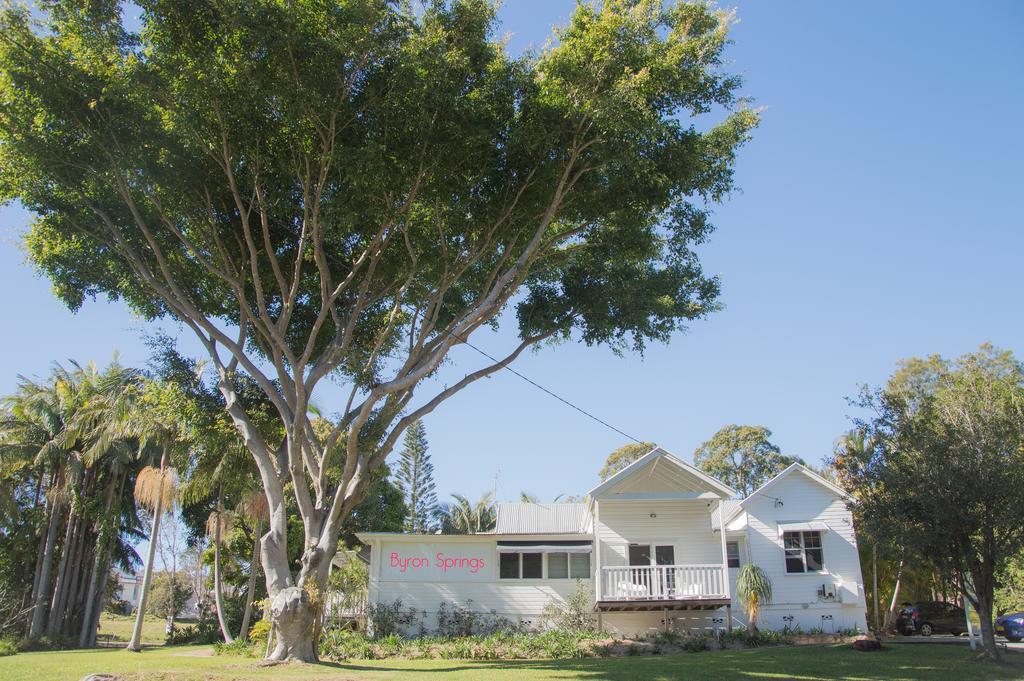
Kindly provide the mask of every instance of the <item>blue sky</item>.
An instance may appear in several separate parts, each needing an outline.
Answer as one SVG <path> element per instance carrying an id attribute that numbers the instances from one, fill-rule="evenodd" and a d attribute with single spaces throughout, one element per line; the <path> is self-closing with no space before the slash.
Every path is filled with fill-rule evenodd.
<path id="1" fill-rule="evenodd" d="M 882 383 L 900 358 L 931 353 L 960 354 L 988 341 L 1024 355 L 1019 258 L 1024 251 L 1024 218 L 1019 203 L 1024 185 L 1024 130 L 1020 123 L 1024 106 L 1024 4 L 1009 1 L 978 3 L 738 3 L 731 68 L 745 76 L 743 92 L 765 108 L 762 125 L 737 161 L 737 192 L 715 212 L 716 233 L 701 254 L 707 270 L 721 275 L 725 309 L 644 356 L 619 358 L 606 349 L 567 344 L 522 357 L 514 368 L 619 428 L 688 458 L 699 444 L 728 422 L 767 425 L 784 451 L 817 463 L 846 428 L 851 410 L 844 401 L 862 383 Z M 474 498 L 497 482 L 499 498 L 515 498 L 522 489 L 544 498 L 589 490 L 604 457 L 624 439 L 503 371 L 450 400 L 426 420 L 440 495 L 461 491 Z M 41 375 L 55 359 L 106 362 L 117 349 L 126 364 L 145 363 L 144 327 L 120 305 L 94 301 L 73 316 L 51 296 L 48 283 L 34 275 L 16 244 L 30 217 L 14 206 L 0 210 L 0 277 L 8 320 L 0 339 L 0 393 L 13 391 L 17 374 Z M 544 43 L 553 25 L 565 22 L 574 0 L 508 0 L 500 15 L 513 52 Z M 456 377 L 480 365 L 472 351 L 460 350 L 438 380 Z M 495 355 L 511 348 L 510 334 L 475 335 L 472 342 Z M 336 389 L 318 396 L 321 409 L 338 410 Z M 182 331 L 182 349 L 199 354 L 196 344 Z"/>

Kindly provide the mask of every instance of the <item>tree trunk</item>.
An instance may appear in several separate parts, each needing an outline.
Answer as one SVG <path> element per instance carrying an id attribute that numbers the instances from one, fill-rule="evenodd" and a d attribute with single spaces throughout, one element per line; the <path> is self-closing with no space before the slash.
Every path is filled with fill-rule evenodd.
<path id="1" fill-rule="evenodd" d="M 57 574 L 57 578 L 52 597 L 49 619 L 47 623 L 46 635 L 53 636 L 60 631 L 63 621 L 63 617 L 71 574 L 70 567 L 73 561 L 78 535 L 77 528 L 79 519 L 72 504 L 69 510 L 67 526 L 64 541 L 61 547 L 61 556 Z"/>
<path id="2" fill-rule="evenodd" d="M 86 643 L 86 647 L 95 647 L 97 641 L 99 621 L 104 605 L 103 600 L 109 580 L 110 572 L 110 551 L 108 548 L 106 560 L 103 565 L 102 576 L 99 589 L 95 595 L 96 601 L 93 606 L 93 611 L 92 620 L 89 624 L 89 637 Z"/>
<path id="3" fill-rule="evenodd" d="M 258 520 L 254 532 L 254 537 L 252 557 L 250 565 L 250 572 L 248 580 L 246 604 L 239 636 L 244 641 L 247 637 L 252 610 L 252 606 L 254 598 L 255 582 L 256 575 L 259 558 L 260 534 L 262 531 L 262 522 Z"/>
<path id="4" fill-rule="evenodd" d="M 161 490 L 157 497 L 157 502 L 154 510 L 150 536 L 150 543 L 144 571 L 143 583 L 131 639 L 127 646 L 128 651 L 139 652 L 142 648 L 141 641 L 142 627 L 145 615 L 148 593 L 151 586 L 152 573 L 158 535 L 160 520 L 163 513 L 163 494 Z M 167 455 L 167 448 L 165 444 L 161 457 L 160 465 L 161 487 L 162 487 Z"/>
<path id="5" fill-rule="evenodd" d="M 222 486 L 218 492 L 217 509 L 217 516 L 214 531 L 214 585 L 215 605 L 219 623 L 225 642 L 232 643 L 234 640 L 225 621 L 222 599 L 220 569 L 220 556 L 221 526 L 223 510 L 222 506 L 223 492 Z"/>
<path id="6" fill-rule="evenodd" d="M 877 545 L 873 545 L 872 550 L 873 583 L 872 594 L 872 606 L 875 634 L 876 638 L 881 636 L 880 617 L 880 601 L 878 591 L 878 577 L 877 554 Z"/>
<path id="7" fill-rule="evenodd" d="M 882 627 L 883 631 L 889 631 L 893 624 L 896 612 L 897 604 L 901 586 L 902 573 L 905 561 L 901 560 L 898 567 L 897 575 L 894 587 L 894 591 L 889 608 L 886 614 Z"/>
<path id="8" fill-rule="evenodd" d="M 76 544 L 77 548 L 73 563 L 69 566 L 71 578 L 69 582 L 69 590 L 63 610 L 60 632 L 64 636 L 69 636 L 75 617 L 75 613 L 81 604 L 82 592 L 87 575 L 85 566 L 88 562 L 88 555 L 87 526 L 83 518 L 78 524 Z"/>
<path id="9" fill-rule="evenodd" d="M 47 595 L 41 594 L 40 583 L 41 574 L 48 543 L 51 536 L 51 526 L 54 522 L 54 516 L 57 512 L 56 505 L 52 500 L 46 504 L 46 514 L 45 531 L 41 532 L 36 560 L 34 566 L 34 578 L 29 603 L 36 603 L 41 597 L 44 601 Z M 57 472 L 51 474 L 48 489 L 53 489 L 57 481 Z M 26 624 L 25 636 L 28 637 L 33 617 L 29 617 Z M 38 505 L 40 498 L 40 492 L 37 488 L 35 504 Z M 53 527 L 54 545 L 57 527 Z M 52 566 L 52 553 L 53 547 L 51 547 L 50 561 Z"/>
<path id="10" fill-rule="evenodd" d="M 46 623 L 47 606 L 56 537 L 59 531 L 59 523 L 61 516 L 59 503 L 55 501 L 51 510 L 47 529 L 38 582 L 34 593 L 33 610 L 29 632 L 29 638 L 37 638 L 43 634 Z"/>
<path id="11" fill-rule="evenodd" d="M 277 634 L 275 647 L 268 659 L 283 661 L 318 661 L 315 646 L 316 609 L 310 600 L 306 591 L 298 587 L 289 587 L 280 591 L 273 599 L 271 605 L 271 615 Z"/>
<path id="12" fill-rule="evenodd" d="M 995 578 L 991 571 L 975 561 L 970 570 L 971 579 L 975 596 L 975 605 L 980 622 L 982 648 L 985 656 L 992 660 L 1000 660 L 1000 653 L 995 640 L 993 616 L 993 609 Z M 966 593 L 967 589 L 965 584 L 963 590 L 970 600 L 970 595 Z"/>
<path id="13" fill-rule="evenodd" d="M 110 520 L 109 520 L 116 480 L 115 476 L 111 474 L 107 487 L 103 516 L 97 537 L 93 570 L 84 604 L 82 623 L 78 643 L 79 647 L 86 647 L 92 635 L 91 631 L 98 586 L 101 579 L 101 573 L 106 562 L 110 543 Z"/>

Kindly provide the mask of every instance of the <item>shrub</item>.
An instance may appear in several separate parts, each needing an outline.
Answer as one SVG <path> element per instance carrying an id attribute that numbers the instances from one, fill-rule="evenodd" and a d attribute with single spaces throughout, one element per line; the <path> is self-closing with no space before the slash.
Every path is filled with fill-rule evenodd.
<path id="1" fill-rule="evenodd" d="M 214 644 L 214 650 L 216 655 L 231 655 L 247 657 L 253 657 L 255 653 L 252 645 L 247 641 L 243 639 L 236 639 L 231 643 L 219 642 Z"/>
<path id="2" fill-rule="evenodd" d="M 486 636 L 500 632 L 510 632 L 518 628 L 512 621 L 499 615 L 493 609 L 488 613 L 480 613 L 472 610 L 472 600 L 467 600 L 466 606 L 455 605 L 451 606 L 444 602 L 440 604 L 437 616 L 437 635 L 442 638 L 451 638 L 473 636 Z"/>
<path id="3" fill-rule="evenodd" d="M 708 636 L 704 634 L 697 634 L 686 637 L 682 642 L 683 649 L 692 653 L 705 651 L 709 649 L 709 643 Z"/>
<path id="4" fill-rule="evenodd" d="M 791 631 L 784 631 L 737 629 L 732 632 L 720 632 L 718 636 L 720 647 L 726 647 L 732 644 L 738 644 L 748 647 L 759 647 L 769 645 L 788 645 L 792 643 L 793 635 Z"/>
<path id="5" fill-rule="evenodd" d="M 571 632 L 587 632 L 596 630 L 596 619 L 593 606 L 592 591 L 583 585 L 582 581 L 577 579 L 574 593 L 561 603 L 551 600 L 544 608 L 542 618 L 548 626 L 554 629 Z"/>
<path id="6" fill-rule="evenodd" d="M 0 657 L 13 655 L 19 652 L 18 646 L 16 641 L 9 639 L 0 639 Z"/>
<path id="7" fill-rule="evenodd" d="M 393 635 L 371 639 L 361 632 L 342 630 L 328 632 L 321 638 L 320 655 L 326 659 L 372 659 L 393 658 L 416 659 L 466 659 L 481 660 L 546 658 L 551 659 L 573 659 L 607 653 L 601 647 L 593 644 L 596 634 L 557 631 L 529 632 L 514 630 L 499 631 L 488 635 L 476 635 L 453 637 L 423 637 L 408 639 Z"/>
<path id="8" fill-rule="evenodd" d="M 253 646 L 265 649 L 271 628 L 271 622 L 267 620 L 260 620 L 251 626 L 248 636 L 249 641 Z"/>
<path id="9" fill-rule="evenodd" d="M 419 619 L 419 614 L 414 608 L 404 609 L 400 598 L 389 604 L 385 603 L 372 604 L 367 611 L 367 616 L 375 637 L 385 637 L 399 633 L 415 624 Z"/>

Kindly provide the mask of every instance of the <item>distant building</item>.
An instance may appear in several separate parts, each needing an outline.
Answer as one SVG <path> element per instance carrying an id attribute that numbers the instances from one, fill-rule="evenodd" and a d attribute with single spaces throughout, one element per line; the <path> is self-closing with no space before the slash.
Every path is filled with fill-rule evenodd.
<path id="1" fill-rule="evenodd" d="M 116 599 L 126 602 L 131 613 L 137 610 L 142 591 L 142 581 L 143 577 L 141 573 L 129 574 L 115 568 L 114 572 L 117 580 L 117 587 L 114 595 Z M 196 595 L 192 593 L 177 617 L 184 618 L 192 618 L 198 616 L 198 607 Z"/>
<path id="2" fill-rule="evenodd" d="M 139 574 L 129 574 L 115 568 L 114 572 L 117 582 L 117 587 L 114 595 L 116 599 L 126 602 L 129 606 L 129 610 L 133 612 L 137 609 L 142 590 L 142 576 Z"/>

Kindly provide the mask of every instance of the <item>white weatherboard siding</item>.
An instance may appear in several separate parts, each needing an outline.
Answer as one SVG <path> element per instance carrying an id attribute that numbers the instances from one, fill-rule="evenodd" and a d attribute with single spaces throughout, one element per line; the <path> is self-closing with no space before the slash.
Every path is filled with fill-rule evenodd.
<path id="1" fill-rule="evenodd" d="M 774 484 L 766 493 L 772 496 L 754 495 L 745 505 L 747 513 L 747 551 L 750 561 L 761 567 L 771 579 L 773 587 L 772 604 L 763 610 L 762 619 L 766 628 L 780 629 L 788 623 L 782 618 L 789 615 L 794 617 L 793 624 L 805 630 L 820 627 L 826 630 L 854 627 L 866 629 L 863 583 L 852 517 L 842 497 L 813 481 L 800 471 L 795 471 Z M 782 538 L 779 534 L 779 524 L 822 522 L 830 528 L 821 534 L 825 572 L 797 574 L 786 573 Z M 817 592 L 824 584 L 835 585 L 840 602 L 820 601 Z M 832 622 L 822 619 L 822 615 L 832 615 Z"/>
<path id="2" fill-rule="evenodd" d="M 424 629 L 434 630 L 440 604 L 494 614 L 525 625 L 541 626 L 546 606 L 563 603 L 577 589 L 577 579 L 546 579 L 548 558 L 545 552 L 543 578 L 500 579 L 498 543 L 528 552 L 556 551 L 558 546 L 591 551 L 591 578 L 580 580 L 582 587 L 597 599 L 603 627 L 621 635 L 645 634 L 666 628 L 690 632 L 724 629 L 728 625 L 725 601 L 706 590 L 704 599 L 682 589 L 660 587 L 669 581 L 646 580 L 642 575 L 662 574 L 657 566 L 627 571 L 630 544 L 672 545 L 675 566 L 714 566 L 713 571 L 701 567 L 699 574 L 718 574 L 726 569 L 718 508 L 725 501 L 726 539 L 739 542 L 741 563 L 761 566 L 773 581 L 773 603 L 763 608 L 761 626 L 772 630 L 787 626 L 832 631 L 853 627 L 866 628 L 864 591 L 852 520 L 841 489 L 796 464 L 742 502 L 733 498 L 735 491 L 658 448 L 590 491 L 591 504 L 498 504 L 497 532 L 468 536 L 406 535 L 361 532 L 360 539 L 372 545 L 369 598 L 371 604 L 390 604 L 400 600 L 403 608 L 419 611 Z M 824 569 L 821 573 L 787 574 L 780 525 L 798 529 L 821 529 Z M 733 623 L 743 622 L 746 615 L 735 596 L 736 568 L 726 571 L 733 598 Z M 620 568 L 608 576 L 610 594 L 605 594 L 601 568 Z M 836 600 L 818 597 L 823 584 L 836 591 Z"/>
<path id="3" fill-rule="evenodd" d="M 413 608 L 426 614 L 423 624 L 429 631 L 436 626 L 436 615 L 441 603 L 469 608 L 480 613 L 495 613 L 510 620 L 530 625 L 540 625 L 539 619 L 548 603 L 562 603 L 576 591 L 577 579 L 499 579 L 497 541 L 477 534 L 472 542 L 425 538 L 415 543 L 404 541 L 381 541 L 374 548 L 369 600 L 371 604 L 390 604 L 399 599 L 404 609 Z M 439 572 L 437 553 L 457 561 L 462 558 L 483 560 L 483 566 L 472 572 L 474 564 Z M 403 574 L 398 567 L 392 567 L 390 556 L 397 552 L 399 566 L 403 559 L 420 557 L 429 562 L 421 568 L 408 567 Z M 593 589 L 591 579 L 578 580 L 589 593 Z"/>
<path id="4" fill-rule="evenodd" d="M 628 566 L 628 547 L 630 543 L 670 544 L 674 546 L 676 564 L 722 564 L 720 539 L 710 526 L 708 502 L 704 500 L 616 500 L 599 502 L 599 521 L 595 528 L 595 536 L 601 543 L 600 553 L 603 566 Z"/>

